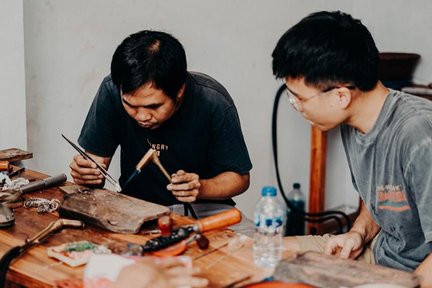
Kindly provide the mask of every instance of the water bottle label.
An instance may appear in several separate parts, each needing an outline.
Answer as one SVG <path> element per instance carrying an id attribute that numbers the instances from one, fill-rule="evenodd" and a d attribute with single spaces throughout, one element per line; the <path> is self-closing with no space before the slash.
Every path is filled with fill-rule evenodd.
<path id="1" fill-rule="evenodd" d="M 283 217 L 281 216 L 269 218 L 264 216 L 256 215 L 255 216 L 255 225 L 257 229 L 262 230 L 266 230 L 266 231 L 271 233 L 280 232 L 281 228 L 283 224 Z"/>

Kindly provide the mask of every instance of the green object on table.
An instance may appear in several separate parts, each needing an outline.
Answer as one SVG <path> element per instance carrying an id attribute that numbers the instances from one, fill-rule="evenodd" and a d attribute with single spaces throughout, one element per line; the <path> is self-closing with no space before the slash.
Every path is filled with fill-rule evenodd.
<path id="1" fill-rule="evenodd" d="M 80 252 L 88 250 L 95 250 L 99 247 L 98 246 L 88 241 L 79 241 L 77 242 L 72 242 L 67 244 L 64 250 L 68 252 L 72 252 L 75 251 Z"/>

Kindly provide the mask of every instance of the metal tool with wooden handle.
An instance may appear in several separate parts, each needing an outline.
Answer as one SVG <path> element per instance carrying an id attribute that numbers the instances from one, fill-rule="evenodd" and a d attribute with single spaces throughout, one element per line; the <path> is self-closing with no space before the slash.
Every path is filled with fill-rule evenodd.
<path id="1" fill-rule="evenodd" d="M 144 155 L 138 163 L 135 168 L 135 170 L 128 179 L 125 183 L 124 186 L 125 187 L 136 177 L 140 174 L 142 169 L 147 163 L 151 162 L 155 164 L 166 178 L 167 178 L 168 181 L 171 181 L 171 178 L 169 174 L 166 170 L 162 165 L 157 155 L 157 151 L 151 148 L 149 148 L 149 149 Z"/>
<path id="2" fill-rule="evenodd" d="M 74 220 L 61 218 L 57 220 L 50 223 L 47 227 L 31 238 L 26 240 L 26 242 L 21 248 L 22 251 L 31 246 L 35 244 L 39 244 L 45 239 L 52 233 L 57 231 L 60 230 L 65 227 L 78 228 L 84 228 L 84 222 L 83 222 L 79 220 Z"/>
<path id="3" fill-rule="evenodd" d="M 134 255 L 147 253 L 157 251 L 169 247 L 187 239 L 192 236 L 192 233 L 201 234 L 208 231 L 219 229 L 239 223 L 241 220 L 241 212 L 234 208 L 211 216 L 203 218 L 190 225 L 184 226 L 172 232 L 170 236 L 161 236 L 147 241 L 144 245 L 130 244 L 125 254 L 128 255 Z"/>
<path id="4" fill-rule="evenodd" d="M 131 181 L 132 181 L 140 174 L 142 169 L 148 162 L 152 161 L 153 157 L 154 154 L 155 156 L 156 150 L 152 149 L 151 147 L 144 155 L 141 159 L 137 164 L 134 171 L 129 177 L 126 181 L 123 187 L 127 187 Z"/>
<path id="5" fill-rule="evenodd" d="M 169 174 L 160 161 L 159 157 L 157 155 L 157 151 L 152 148 L 149 148 L 149 149 L 144 155 L 141 159 L 136 166 L 134 171 L 129 177 L 123 186 L 123 187 L 127 187 L 141 172 L 142 168 L 150 162 L 154 163 L 159 169 L 169 182 L 171 182 L 171 178 Z M 190 211 L 191 214 L 193 218 L 197 219 L 197 216 L 193 208 L 190 203 L 183 203 L 186 209 L 186 211 Z"/>

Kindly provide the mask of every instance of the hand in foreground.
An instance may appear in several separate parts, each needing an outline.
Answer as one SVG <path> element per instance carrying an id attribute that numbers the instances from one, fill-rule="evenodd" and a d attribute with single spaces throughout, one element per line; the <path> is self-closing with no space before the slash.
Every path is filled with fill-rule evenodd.
<path id="1" fill-rule="evenodd" d="M 350 231 L 343 234 L 332 236 L 328 239 L 325 245 L 324 249 L 324 253 L 328 255 L 335 255 L 345 259 L 349 258 L 350 259 L 354 259 L 360 255 L 364 247 L 364 241 L 362 235 L 358 232 L 354 231 Z"/>
<path id="2" fill-rule="evenodd" d="M 115 288 L 125 287 L 134 288 L 141 288 L 156 287 L 160 288 L 183 287 L 208 287 L 208 280 L 195 275 L 199 273 L 199 269 L 190 267 L 184 260 L 178 257 L 159 258 L 147 257 L 135 263 L 122 269 L 116 281 L 112 287 Z"/>
<path id="3" fill-rule="evenodd" d="M 95 163 L 85 159 L 82 155 L 76 155 L 73 159 L 69 166 L 71 170 L 71 175 L 75 183 L 81 185 L 97 185 L 103 183 L 103 176 L 100 172 L 96 167 Z M 91 157 L 96 161 L 103 167 L 106 168 L 106 165 L 101 161 L 97 161 L 100 159 L 94 159 L 97 157 Z"/>
<path id="4" fill-rule="evenodd" d="M 199 181 L 199 175 L 192 173 L 188 173 L 180 169 L 176 174 L 172 174 L 171 183 L 167 187 L 168 190 L 172 192 L 176 199 L 182 202 L 195 202 L 199 193 L 199 189 L 201 185 Z"/>

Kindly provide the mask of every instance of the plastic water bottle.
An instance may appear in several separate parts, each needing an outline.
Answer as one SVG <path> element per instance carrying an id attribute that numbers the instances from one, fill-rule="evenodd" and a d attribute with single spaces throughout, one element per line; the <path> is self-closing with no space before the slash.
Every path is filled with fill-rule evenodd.
<path id="1" fill-rule="evenodd" d="M 285 236 L 305 235 L 305 222 L 304 218 L 305 204 L 305 198 L 300 188 L 301 187 L 299 183 L 294 183 L 293 188 L 288 194 L 288 199 L 293 206 L 294 206 L 295 210 L 287 209 L 287 218 Z"/>
<path id="2" fill-rule="evenodd" d="M 262 198 L 257 202 L 254 215 L 255 223 L 255 227 L 253 251 L 253 258 L 256 265 L 263 267 L 275 267 L 278 262 L 282 257 L 282 241 L 284 217 L 284 210 L 277 200 L 276 195 L 276 187 L 268 186 L 262 189 Z"/>

